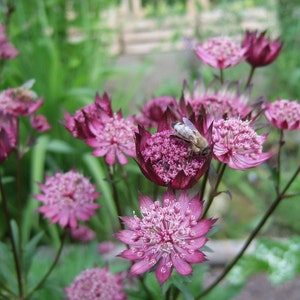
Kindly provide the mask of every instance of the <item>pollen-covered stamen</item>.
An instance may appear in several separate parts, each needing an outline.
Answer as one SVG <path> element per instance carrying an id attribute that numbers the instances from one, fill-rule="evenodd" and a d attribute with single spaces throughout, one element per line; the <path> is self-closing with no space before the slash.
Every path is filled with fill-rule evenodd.
<path id="1" fill-rule="evenodd" d="M 186 239 L 190 239 L 193 235 L 192 227 L 196 224 L 194 216 L 189 209 L 183 214 L 181 211 L 179 202 L 165 201 L 167 205 L 163 207 L 157 206 L 158 202 L 155 202 L 150 209 L 143 209 L 142 212 L 143 218 L 140 223 L 140 228 L 137 239 L 142 239 L 143 243 L 145 244 L 152 254 L 158 253 L 162 253 L 162 255 L 176 254 L 178 247 L 185 250 L 189 248 L 190 244 L 186 242 Z M 179 254 L 182 258 L 183 254 Z"/>
<path id="2" fill-rule="evenodd" d="M 119 145 L 126 146 L 129 142 L 132 146 L 134 134 L 134 128 L 133 123 L 128 120 L 121 118 L 119 118 L 115 113 L 115 115 L 107 120 L 103 126 L 98 128 L 98 130 L 96 138 L 98 142 L 105 142 L 112 145 L 114 144 Z"/>
<path id="3" fill-rule="evenodd" d="M 184 172 L 186 176 L 194 176 L 203 165 L 205 161 L 200 155 L 193 155 L 190 149 L 191 144 L 174 136 L 174 132 L 171 130 L 165 130 L 152 135 L 148 140 L 145 149 L 141 152 L 146 161 L 150 160 L 152 166 L 157 175 L 166 183 L 168 183 L 177 176 L 180 171 Z"/>
<path id="4" fill-rule="evenodd" d="M 203 43 L 203 48 L 210 54 L 212 55 L 219 60 L 222 61 L 227 59 L 230 58 L 238 53 L 240 53 L 241 49 L 240 45 L 236 43 L 225 37 L 220 37 L 216 38 L 213 38 L 209 40 L 204 44 Z"/>
<path id="5" fill-rule="evenodd" d="M 261 136 L 257 135 L 253 128 L 249 126 L 249 122 L 237 119 L 223 120 L 223 119 L 214 123 L 213 132 L 213 139 L 214 143 L 222 143 L 229 153 L 233 154 L 242 154 L 247 157 L 255 159 L 256 155 L 262 154 L 262 141 Z"/>

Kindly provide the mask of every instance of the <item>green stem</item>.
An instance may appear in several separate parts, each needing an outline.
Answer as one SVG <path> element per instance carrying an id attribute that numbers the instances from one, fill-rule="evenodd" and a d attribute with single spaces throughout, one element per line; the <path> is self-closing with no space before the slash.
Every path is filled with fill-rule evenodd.
<path id="1" fill-rule="evenodd" d="M 21 271 L 21 274 L 23 274 L 22 268 L 23 264 L 23 251 L 22 247 L 23 243 L 22 225 L 23 213 L 23 207 L 21 191 L 21 157 L 18 150 L 16 150 L 16 160 L 17 158 L 16 167 L 16 188 L 17 206 L 17 210 L 18 210 L 17 214 L 18 234 L 18 253 Z"/>
<path id="2" fill-rule="evenodd" d="M 222 68 L 220 68 L 220 83 L 223 84 L 224 82 L 224 72 Z"/>
<path id="3" fill-rule="evenodd" d="M 216 194 L 218 188 L 225 171 L 227 165 L 223 163 L 218 174 L 216 182 L 213 188 L 210 192 L 209 197 L 206 203 L 202 217 L 203 218 L 205 218 L 210 207 Z"/>
<path id="4" fill-rule="evenodd" d="M 243 255 L 247 249 L 250 244 L 259 232 L 266 222 L 271 215 L 275 210 L 281 201 L 283 199 L 284 199 L 285 194 L 292 183 L 296 178 L 298 175 L 300 171 L 300 167 L 299 165 L 297 169 L 281 193 L 280 192 L 277 196 L 275 200 L 269 208 L 257 226 L 248 238 L 240 251 L 237 255 L 227 266 L 219 277 L 207 288 L 199 295 L 194 299 L 201 299 L 201 297 L 207 294 L 216 286 L 221 282 Z"/>
<path id="5" fill-rule="evenodd" d="M 202 200 L 204 196 L 207 183 L 209 174 L 209 168 L 204 175 L 203 181 L 201 186 L 200 195 L 200 199 Z"/>
<path id="6" fill-rule="evenodd" d="M 0 176 L 0 186 L 2 202 L 3 206 L 3 210 L 6 220 L 8 228 L 8 233 L 12 248 L 13 255 L 14 259 L 17 276 L 18 287 L 20 299 L 21 298 L 23 297 L 22 272 L 22 268 L 21 267 L 17 249 L 13 235 L 10 220 L 11 222 L 11 218 L 8 210 L 7 201 L 5 194 L 4 189 L 2 182 L 1 175 Z"/>
<path id="7" fill-rule="evenodd" d="M 67 230 L 64 230 L 63 234 L 62 235 L 61 242 L 60 246 L 52 263 L 49 269 L 43 277 L 36 286 L 31 289 L 27 295 L 23 298 L 22 298 L 23 300 L 30 299 L 31 295 L 41 287 L 47 279 L 53 270 L 55 266 L 56 266 L 62 252 L 62 251 L 64 244 L 65 238 L 67 234 Z"/>
<path id="8" fill-rule="evenodd" d="M 114 202 L 115 202 L 118 216 L 121 216 L 122 216 L 122 212 L 121 205 L 118 193 L 115 182 L 114 177 L 115 172 L 114 171 L 114 166 L 110 167 L 111 166 L 107 166 L 108 170 L 109 181 L 111 185 L 113 194 Z M 119 217 L 118 218 L 120 224 L 120 228 L 123 229 L 125 228 L 124 224 L 122 222 Z"/>
<path id="9" fill-rule="evenodd" d="M 280 133 L 280 135 L 278 145 L 277 165 L 276 183 L 276 192 L 278 196 L 280 192 L 281 176 L 280 172 L 281 168 L 281 153 L 282 147 L 284 143 L 284 138 L 283 140 L 284 134 L 284 132 L 281 128 Z"/>
<path id="10" fill-rule="evenodd" d="M 251 66 L 251 68 L 247 82 L 245 86 L 245 89 L 249 87 L 251 83 L 254 73 L 256 68 L 253 66 Z"/>

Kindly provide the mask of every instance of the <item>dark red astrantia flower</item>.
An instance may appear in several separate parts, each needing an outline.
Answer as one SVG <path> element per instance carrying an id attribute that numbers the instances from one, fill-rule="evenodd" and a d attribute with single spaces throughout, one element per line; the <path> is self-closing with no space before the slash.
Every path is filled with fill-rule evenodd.
<path id="1" fill-rule="evenodd" d="M 159 125 L 156 133 L 152 134 L 139 125 L 139 132 L 136 135 L 136 145 L 137 159 L 141 170 L 145 176 L 156 184 L 163 186 L 169 186 L 175 189 L 187 189 L 193 186 L 208 169 L 212 155 L 203 156 L 192 151 L 191 150 L 191 144 L 177 137 L 171 125 L 172 121 L 172 117 L 168 117 L 168 110 Z M 209 131 L 204 133 L 202 130 L 203 127 L 199 119 L 193 124 L 206 139 L 211 146 Z"/>
<path id="2" fill-rule="evenodd" d="M 246 31 L 242 45 L 243 47 L 247 48 L 246 55 L 245 53 L 246 61 L 253 67 L 262 67 L 272 63 L 278 56 L 282 48 L 283 43 L 279 41 L 279 38 L 273 41 L 270 40 L 270 38 L 265 37 L 266 31 L 261 32 L 253 31 Z"/>

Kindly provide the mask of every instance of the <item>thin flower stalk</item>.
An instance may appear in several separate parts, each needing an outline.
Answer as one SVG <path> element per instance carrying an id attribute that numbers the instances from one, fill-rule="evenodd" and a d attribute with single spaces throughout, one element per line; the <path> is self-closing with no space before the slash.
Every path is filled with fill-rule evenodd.
<path id="1" fill-rule="evenodd" d="M 36 286 L 32 288 L 32 290 L 23 298 L 21 299 L 27 300 L 25 299 L 30 299 L 30 298 L 34 292 L 38 290 L 45 282 L 50 275 L 57 264 L 63 249 L 64 244 L 67 233 L 67 230 L 64 230 L 62 235 L 61 240 L 60 246 L 52 263 L 48 270 Z"/>
<path id="2" fill-rule="evenodd" d="M 294 181 L 296 179 L 300 172 L 300 166 L 298 166 L 298 167 L 282 191 L 275 199 L 274 201 L 264 215 L 261 220 L 256 227 L 251 233 L 244 245 L 240 251 L 236 256 L 227 266 L 217 279 L 210 285 L 200 294 L 194 299 L 201 299 L 201 298 L 212 290 L 222 281 L 243 255 L 248 248 L 251 243 L 260 231 L 266 222 L 272 214 L 284 198 L 285 200 L 286 193 L 289 188 Z"/>
<path id="3" fill-rule="evenodd" d="M 0 177 L 0 188 L 2 201 L 4 214 L 5 215 L 7 224 L 8 230 L 9 239 L 11 243 L 14 260 L 17 276 L 18 287 L 19 295 L 22 299 L 23 293 L 22 272 L 20 257 L 18 254 L 17 246 L 16 245 L 11 226 L 11 218 L 8 210 L 6 198 L 2 181 L 1 176 Z"/>

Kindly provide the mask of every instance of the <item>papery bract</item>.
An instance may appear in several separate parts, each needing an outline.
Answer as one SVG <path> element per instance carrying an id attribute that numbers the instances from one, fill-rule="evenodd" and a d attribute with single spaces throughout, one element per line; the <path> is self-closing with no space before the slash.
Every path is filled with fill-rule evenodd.
<path id="1" fill-rule="evenodd" d="M 99 204 L 93 202 L 100 196 L 100 193 L 95 192 L 95 186 L 91 184 L 89 180 L 80 174 L 76 170 L 72 170 L 63 174 L 58 172 L 53 176 L 47 176 L 44 184 L 39 184 L 42 193 L 35 195 L 35 198 L 44 204 L 37 211 L 43 213 L 45 218 L 50 218 L 51 223 L 58 223 L 62 227 L 67 227 L 76 228 L 78 225 L 78 220 L 86 221 L 90 219 L 91 216 L 95 214 L 95 210 L 99 208 Z"/>
<path id="2" fill-rule="evenodd" d="M 117 239 L 124 243 L 129 245 L 129 249 L 123 251 L 119 256 L 135 262 L 130 269 L 131 275 L 137 275 L 142 274 L 156 267 L 156 277 L 161 285 L 170 277 L 173 267 L 180 275 L 187 276 L 192 274 L 192 263 L 203 263 L 206 259 L 204 253 L 199 249 L 204 246 L 207 241 L 206 235 L 212 227 L 214 220 L 208 219 L 199 220 L 202 213 L 203 203 L 200 199 L 198 194 L 191 198 L 186 191 L 181 192 L 177 198 L 169 189 L 163 196 L 161 204 L 159 201 L 153 201 L 148 196 L 140 195 L 140 201 L 141 217 L 121 217 L 122 221 L 130 229 L 121 230 L 115 235 Z"/>
<path id="3" fill-rule="evenodd" d="M 245 54 L 246 60 L 252 67 L 263 67 L 270 64 L 277 58 L 281 51 L 283 44 L 279 39 L 272 41 L 271 42 L 270 38 L 265 37 L 266 31 L 261 32 L 255 31 L 246 31 L 244 39 L 242 43 L 242 47 L 248 48 Z"/>
<path id="4" fill-rule="evenodd" d="M 174 97 L 166 96 L 160 96 L 158 97 L 152 98 L 150 101 L 146 102 L 144 106 L 141 110 L 141 114 L 135 117 L 136 122 L 146 128 L 156 127 L 161 120 L 163 116 L 167 109 L 168 108 L 173 110 L 177 110 L 178 104 L 178 103 Z"/>
<path id="5" fill-rule="evenodd" d="M 245 60 L 244 55 L 246 51 L 240 44 L 225 36 L 221 36 L 223 37 L 218 37 L 212 38 L 208 40 L 202 44 L 198 44 L 195 48 L 195 53 L 198 58 L 205 64 L 215 68 L 223 69 L 234 66 L 240 63 Z"/>
<path id="6" fill-rule="evenodd" d="M 85 270 L 74 279 L 70 286 L 65 288 L 67 296 L 67 300 L 122 300 L 126 299 L 126 295 L 123 291 L 122 274 L 112 274 L 107 267 L 100 269 L 102 268 L 94 268 Z"/>
<path id="7" fill-rule="evenodd" d="M 225 120 L 221 119 L 213 123 L 213 138 L 214 146 L 213 151 L 215 159 L 227 164 L 230 168 L 242 170 L 257 166 L 261 164 L 271 157 L 271 153 L 262 153 L 262 146 L 268 136 L 264 135 L 258 135 L 251 126 L 249 121 L 243 121 L 239 119 L 232 118 Z"/>
<path id="8" fill-rule="evenodd" d="M 222 118 L 234 118 L 232 117 L 245 118 L 250 113 L 252 109 L 249 104 L 250 100 L 250 88 L 243 92 L 240 91 L 240 84 L 236 82 L 227 82 L 215 88 L 215 80 L 210 85 L 206 86 L 203 79 L 201 77 L 200 80 L 196 82 L 192 91 L 189 91 L 187 85 L 184 85 L 183 92 L 184 101 L 192 107 L 193 111 L 196 115 L 201 115 L 203 108 L 205 111 L 207 116 L 211 119 L 216 120 Z"/>
<path id="9" fill-rule="evenodd" d="M 285 130 L 295 130 L 300 129 L 300 103 L 296 101 L 287 100 L 283 99 L 279 99 L 272 103 L 263 104 L 263 108 L 265 109 L 265 115 L 269 122 L 274 126 L 280 129 Z"/>

